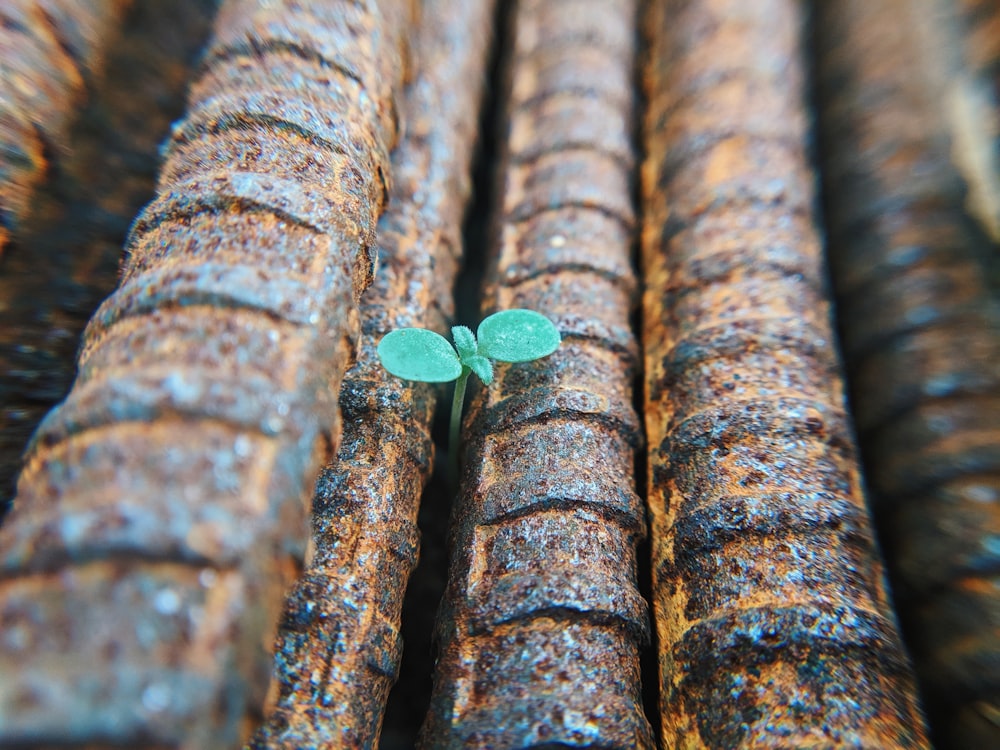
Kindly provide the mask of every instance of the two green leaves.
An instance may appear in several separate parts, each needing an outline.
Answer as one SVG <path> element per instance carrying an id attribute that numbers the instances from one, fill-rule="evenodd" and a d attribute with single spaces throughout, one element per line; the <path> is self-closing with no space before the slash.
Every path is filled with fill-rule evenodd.
<path id="1" fill-rule="evenodd" d="M 405 328 L 392 331 L 383 338 L 376 349 L 384 369 L 401 378 L 425 382 L 446 382 L 454 380 L 471 370 L 486 384 L 492 383 L 492 360 L 504 362 L 524 362 L 547 356 L 556 350 L 560 343 L 560 334 L 551 321 L 540 313 L 525 309 L 512 309 L 490 315 L 481 322 L 475 335 L 468 327 L 458 326 L 452 328 L 455 346 L 451 345 L 444 337 L 430 330 L 419 328 Z"/>

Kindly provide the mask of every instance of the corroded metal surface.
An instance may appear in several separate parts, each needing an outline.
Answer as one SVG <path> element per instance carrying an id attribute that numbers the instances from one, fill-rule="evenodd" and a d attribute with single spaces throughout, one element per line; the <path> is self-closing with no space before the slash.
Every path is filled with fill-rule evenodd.
<path id="1" fill-rule="evenodd" d="M 470 189 L 469 170 L 478 128 L 478 111 L 491 35 L 492 2 L 464 0 L 426 0 L 420 31 L 412 36 L 417 74 L 405 101 L 406 137 L 392 158 L 393 187 L 389 207 L 379 225 L 379 275 L 361 300 L 363 339 L 357 365 L 346 377 L 339 396 L 344 423 L 340 454 L 323 470 L 313 502 L 313 556 L 306 572 L 293 589 L 279 625 L 277 650 L 277 705 L 250 745 L 255 748 L 376 747 L 389 690 L 399 669 L 401 643 L 399 633 L 403 593 L 418 550 L 417 510 L 433 459 L 430 425 L 435 399 L 429 386 L 403 381 L 387 373 L 380 365 L 374 347 L 390 329 L 414 325 L 443 330 L 452 316 L 450 294 L 461 253 L 461 224 Z"/>
<path id="2" fill-rule="evenodd" d="M 645 513 L 634 487 L 633 464 L 641 433 L 632 404 L 632 383 L 638 352 L 629 324 L 636 284 L 629 253 L 634 219 L 629 190 L 634 160 L 631 142 L 634 4 L 612 0 L 590 0 L 572 5 L 556 0 L 523 0 L 516 11 L 510 66 L 509 130 L 501 207 L 499 248 L 485 302 L 487 310 L 529 307 L 554 320 L 565 340 L 555 354 L 536 362 L 498 367 L 495 383 L 479 392 L 467 419 L 464 477 L 453 520 L 449 582 L 437 629 L 440 649 L 431 708 L 421 736 L 425 747 L 649 747 L 653 738 L 640 704 L 639 651 L 648 638 L 647 607 L 636 587 L 635 544 L 645 535 Z"/>
<path id="3" fill-rule="evenodd" d="M 116 34 L 108 38 L 105 71 L 88 91 L 87 101 L 66 136 L 66 145 L 56 172 L 33 197 L 30 211 L 0 259 L 0 517 L 6 512 L 13 495 L 24 449 L 41 419 L 67 392 L 75 375 L 75 361 L 80 335 L 97 306 L 116 287 L 124 239 L 135 213 L 153 196 L 160 144 L 169 132 L 171 123 L 183 114 L 185 92 L 193 61 L 206 42 L 217 5 L 216 0 L 142 0 L 132 5 Z"/>
<path id="4" fill-rule="evenodd" d="M 983 241 L 963 211 L 964 191 L 941 116 L 940 102 L 920 72 L 920 60 L 926 57 L 906 0 L 857 1 L 824 6 L 817 20 L 817 67 L 831 234 L 831 263 L 842 319 L 845 358 L 851 378 L 856 421 L 904 630 L 914 656 L 939 747 L 1000 747 L 1000 461 L 1000 319 L 985 280 Z"/>
<path id="5" fill-rule="evenodd" d="M 0 7 L 0 252 L 31 206 L 34 192 L 52 167 L 51 160 L 67 150 L 66 135 L 72 118 L 81 104 L 88 86 L 101 71 L 106 51 L 105 45 L 129 4 L 129 0 L 6 0 Z"/>
<path id="6" fill-rule="evenodd" d="M 791 0 L 669 0 L 651 4 L 646 25 L 652 51 L 643 77 L 648 99 L 642 189 L 645 215 L 642 244 L 645 285 L 643 308 L 650 511 L 652 515 L 654 611 L 659 637 L 663 747 L 699 748 L 839 746 L 926 747 L 909 665 L 896 632 L 863 495 L 843 397 L 823 281 L 820 245 L 812 214 L 813 178 L 805 153 L 807 123 L 803 100 L 800 4 Z"/>
<path id="7" fill-rule="evenodd" d="M 166 150 L 157 196 L 133 224 L 122 284 L 94 316 L 83 340 L 77 381 L 66 401 L 44 421 L 30 449 L 11 516 L 0 532 L 0 741 L 21 746 L 106 744 L 224 748 L 245 736 L 245 723 L 261 705 L 271 663 L 269 646 L 285 587 L 296 573 L 306 540 L 305 507 L 321 454 L 339 441 L 334 394 L 353 355 L 358 316 L 354 300 L 370 279 L 375 226 L 385 195 L 388 152 L 395 139 L 397 94 L 403 73 L 402 37 L 410 23 L 411 3 L 230 1 L 223 6 L 184 120 L 176 126 Z"/>

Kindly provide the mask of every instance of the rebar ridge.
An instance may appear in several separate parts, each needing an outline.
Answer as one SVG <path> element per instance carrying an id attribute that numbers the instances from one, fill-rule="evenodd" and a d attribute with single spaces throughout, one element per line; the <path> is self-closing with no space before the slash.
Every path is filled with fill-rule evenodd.
<path id="1" fill-rule="evenodd" d="M 423 20 L 413 42 L 416 73 L 404 103 L 406 136 L 392 158 L 393 187 L 389 207 L 379 223 L 380 274 L 361 300 L 363 343 L 356 367 L 347 374 L 339 395 L 345 430 L 339 455 L 324 468 L 313 501 L 313 537 L 315 552 L 305 574 L 292 589 L 279 625 L 276 670 L 279 689 L 276 707 L 251 744 L 253 748 L 376 747 L 388 694 L 398 672 L 401 652 L 400 617 L 406 582 L 417 560 L 419 535 L 416 523 L 419 501 L 433 462 L 430 424 L 435 402 L 431 388 L 390 376 L 379 364 L 374 345 L 393 328 L 416 325 L 442 330 L 452 315 L 450 293 L 460 258 L 462 219 L 471 188 L 469 170 L 478 128 L 478 113 L 491 34 L 492 2 L 461 0 L 428 0 L 422 8 Z"/>
<path id="2" fill-rule="evenodd" d="M 29 211 L 34 193 L 50 169 L 52 160 L 67 150 L 66 135 L 73 115 L 81 104 L 87 88 L 100 73 L 111 33 L 122 19 L 131 0 L 6 0 L 0 10 L 0 252 Z"/>
<path id="3" fill-rule="evenodd" d="M 99 309 L 83 337 L 77 381 L 65 402 L 45 419 L 29 450 L 14 509 L 0 533 L 0 670 L 19 679 L 0 678 L 0 744 L 70 746 L 104 744 L 191 748 L 231 746 L 243 738 L 264 697 L 271 662 L 270 645 L 284 589 L 298 571 L 307 538 L 306 503 L 322 452 L 338 445 L 339 422 L 333 396 L 353 356 L 359 324 L 355 299 L 370 279 L 375 225 L 385 199 L 389 150 L 395 141 L 397 97 L 404 70 L 403 38 L 412 12 L 410 2 L 230 0 L 221 8 L 202 72 L 191 88 L 188 112 L 166 147 L 157 196 L 133 224 L 121 286 Z"/>
<path id="4" fill-rule="evenodd" d="M 636 588 L 635 544 L 645 535 L 645 513 L 634 487 L 633 461 L 642 436 L 631 401 L 638 349 L 628 323 L 637 285 L 629 255 L 634 219 L 629 187 L 634 161 L 631 134 L 633 104 L 629 86 L 634 50 L 635 4 L 616 0 L 588 0 L 571 6 L 558 0 L 528 0 L 518 3 L 510 61 L 509 130 L 499 222 L 499 245 L 486 296 L 485 309 L 532 308 L 553 319 L 564 339 L 556 353 L 537 362 L 498 367 L 494 384 L 480 390 L 467 419 L 464 479 L 453 517 L 449 582 L 438 623 L 439 655 L 431 708 L 421 735 L 424 747 L 651 747 L 653 738 L 640 703 L 639 649 L 648 641 L 647 606 Z"/>
<path id="5" fill-rule="evenodd" d="M 650 5 L 646 25 L 651 50 L 644 76 L 648 102 L 642 180 L 644 293 L 642 306 L 655 620 L 659 637 L 663 747 L 698 748 L 850 746 L 855 747 L 927 747 L 910 671 L 888 602 L 865 503 L 845 408 L 822 273 L 821 250 L 814 222 L 812 172 L 806 156 L 807 121 L 803 100 L 800 3 L 789 0 L 745 4 L 736 0 L 667 0 Z"/>
<path id="6" fill-rule="evenodd" d="M 873 491 L 874 512 L 885 548 L 902 624 L 921 680 L 936 746 L 960 748 L 1000 746 L 1000 495 L 1000 317 L 984 274 L 985 240 L 964 212 L 965 188 L 955 164 L 939 97 L 920 70 L 927 53 L 912 28 L 920 22 L 904 0 L 823 5 L 816 22 L 817 74 L 831 239 L 831 265 L 842 321 L 845 358 L 851 382 L 855 417 Z"/>

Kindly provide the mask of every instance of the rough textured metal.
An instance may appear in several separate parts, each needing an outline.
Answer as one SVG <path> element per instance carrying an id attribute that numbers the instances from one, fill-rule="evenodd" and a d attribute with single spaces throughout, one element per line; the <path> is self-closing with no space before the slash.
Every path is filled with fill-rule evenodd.
<path id="1" fill-rule="evenodd" d="M 376 747 L 387 698 L 400 666 L 400 616 L 407 579 L 416 562 L 419 536 L 416 524 L 419 501 L 433 461 L 430 425 L 435 401 L 431 387 L 400 380 L 381 368 L 374 346 L 390 329 L 415 325 L 443 330 L 452 313 L 450 295 L 460 258 L 462 220 L 470 190 L 469 170 L 478 128 L 478 113 L 490 43 L 491 3 L 466 0 L 426 0 L 420 30 L 412 38 L 417 74 L 405 101 L 406 136 L 392 158 L 393 187 L 389 207 L 379 225 L 379 275 L 362 299 L 363 344 L 356 367 L 349 372 L 339 393 L 344 423 L 341 451 L 322 473 L 313 502 L 313 556 L 306 572 L 293 589 L 280 622 L 276 652 L 277 704 L 251 744 L 253 748 Z"/>
<path id="2" fill-rule="evenodd" d="M 634 460 L 641 434 L 631 398 L 638 351 L 628 322 L 637 286 L 629 256 L 634 218 L 629 189 L 634 159 L 631 142 L 634 4 L 617 0 L 589 0 L 572 4 L 555 0 L 526 0 L 518 5 L 510 63 L 509 130 L 501 207 L 499 248 L 485 303 L 488 310 L 528 307 L 548 315 L 562 332 L 563 344 L 552 356 L 536 362 L 498 367 L 495 383 L 480 390 L 467 419 L 464 477 L 453 520 L 449 585 L 438 621 L 439 655 L 430 712 L 421 733 L 424 747 L 650 747 L 653 736 L 640 704 L 639 650 L 648 639 L 647 606 L 636 588 L 635 544 L 645 535 L 645 512 L 634 490 Z"/>
<path id="3" fill-rule="evenodd" d="M 338 442 L 335 393 L 353 355 L 358 326 L 354 299 L 370 278 L 372 245 L 396 123 L 396 97 L 403 71 L 402 39 L 412 10 L 409 3 L 231 1 L 222 7 L 201 74 L 191 89 L 189 111 L 167 144 L 157 197 L 135 220 L 121 286 L 98 310 L 84 337 L 77 380 L 67 400 L 44 421 L 30 450 L 12 513 L 0 535 L 0 742 L 22 746 L 108 744 L 177 747 L 226 747 L 240 740 L 263 700 L 271 664 L 269 651 L 285 588 L 296 573 L 307 538 L 306 503 L 322 452 Z"/>
<path id="4" fill-rule="evenodd" d="M 0 260 L 0 517 L 9 509 L 27 441 L 47 412 L 66 395 L 75 374 L 75 361 L 80 335 L 95 309 L 117 284 L 124 240 L 133 217 L 154 194 L 160 144 L 184 109 L 184 97 L 193 62 L 206 41 L 217 6 L 216 0 L 176 0 L 170 3 L 142 0 L 132 5 L 116 34 L 106 39 L 106 71 L 89 90 L 87 101 L 67 134 L 64 155 L 54 176 L 35 194 L 30 211 Z"/>
<path id="5" fill-rule="evenodd" d="M 35 190 L 52 168 L 52 159 L 67 149 L 66 136 L 73 116 L 81 105 L 87 86 L 101 72 L 106 52 L 106 43 L 129 5 L 129 0 L 5 0 L 0 9 L 0 252 L 6 244 L 10 235 L 30 209 Z"/>
<path id="6" fill-rule="evenodd" d="M 823 5 L 816 22 L 822 141 L 831 232 L 831 262 L 842 322 L 845 358 L 851 378 L 856 421 L 904 631 L 914 655 L 938 747 L 1000 747 L 1000 341 L 1000 318 L 983 273 L 984 242 L 963 210 L 965 191 L 952 155 L 939 100 L 921 72 L 920 60 L 926 57 L 906 0 L 857 1 Z"/>
<path id="7" fill-rule="evenodd" d="M 816 746 L 927 747 L 909 665 L 897 634 L 865 504 L 840 382 L 813 212 L 813 175 L 807 159 L 800 4 L 791 0 L 668 0 L 650 4 L 646 25 L 651 52 L 643 78 L 648 101 L 642 181 L 644 294 L 642 314 L 646 377 L 649 501 L 652 517 L 654 613 L 659 636 L 663 746 L 674 748 L 795 747 Z"/>

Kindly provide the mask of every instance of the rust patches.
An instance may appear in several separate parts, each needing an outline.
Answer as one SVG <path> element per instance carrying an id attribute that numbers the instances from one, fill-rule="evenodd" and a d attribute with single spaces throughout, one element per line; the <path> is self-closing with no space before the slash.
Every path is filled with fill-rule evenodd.
<path id="1" fill-rule="evenodd" d="M 403 106 L 407 134 L 392 159 L 393 188 L 389 208 L 379 223 L 380 274 L 362 299 L 363 344 L 356 367 L 347 374 L 339 396 L 344 424 L 340 453 L 322 472 L 313 501 L 313 554 L 305 575 L 294 585 L 278 628 L 275 707 L 250 744 L 251 748 L 376 747 L 388 693 L 396 678 L 401 656 L 400 615 L 406 582 L 416 562 L 419 538 L 416 523 L 419 501 L 433 461 L 430 425 L 435 400 L 429 386 L 405 382 L 387 373 L 379 363 L 373 346 L 391 329 L 402 326 L 427 326 L 442 330 L 452 315 L 450 294 L 461 251 L 460 226 L 470 190 L 469 173 L 476 135 L 493 15 L 490 1 L 432 0 L 422 6 L 423 21 L 412 41 L 417 71 Z"/>
<path id="2" fill-rule="evenodd" d="M 724 0 L 678 0 L 650 4 L 646 25 L 651 52 L 643 75 L 648 101 L 645 129 L 643 262 L 645 283 L 643 313 L 650 510 L 652 515 L 654 611 L 659 638 L 663 747 L 836 746 L 927 747 L 910 671 L 887 599 L 845 409 L 813 212 L 813 174 L 807 159 L 800 4 L 784 0 L 748 4 Z"/>
<path id="3" fill-rule="evenodd" d="M 41 0 L 9 0 L 0 11 L 0 175 L 0 252 L 30 211 L 35 192 L 53 167 L 52 162 L 68 152 L 67 135 L 73 118 L 103 68 L 107 43 L 124 16 L 131 0 Z"/>
<path id="4" fill-rule="evenodd" d="M 823 8 L 817 20 L 817 79 L 822 100 L 821 126 L 831 220 L 831 264 L 842 318 L 845 358 L 852 385 L 859 434 L 901 618 L 922 682 L 936 741 L 940 747 L 988 747 L 1000 742 L 1000 672 L 997 668 L 1000 625 L 1000 327 L 984 268 L 984 241 L 963 211 L 964 191 L 937 100 L 921 94 L 925 79 L 917 62 L 928 55 L 908 3 L 884 0 L 875 3 L 851 2 Z M 849 198 L 864 188 L 868 206 Z M 895 29 L 895 33 L 873 34 L 872 29 Z"/>
<path id="5" fill-rule="evenodd" d="M 4 679 L 0 703 L 0 741 L 24 746 L 107 743 L 195 747 L 230 747 L 247 735 L 246 723 L 262 705 L 271 660 L 268 650 L 284 589 L 296 573 L 307 539 L 305 502 L 326 441 L 339 442 L 339 422 L 333 396 L 353 355 L 359 324 L 354 298 L 369 280 L 375 226 L 385 195 L 397 97 L 405 64 L 401 39 L 413 12 L 409 2 L 386 2 L 377 10 L 351 2 L 293 3 L 235 0 L 223 6 L 201 75 L 192 87 L 188 114 L 168 144 L 157 198 L 140 214 L 131 231 L 122 285 L 101 307 L 85 333 L 80 360 L 81 377 L 64 403 L 45 420 L 30 447 L 13 512 L 0 533 L 0 622 L 22 621 L 52 640 L 43 648 L 18 638 L 0 642 L 0 667 L 7 676 L 44 674 L 45 687 L 28 700 L 16 688 L 24 679 Z M 260 113 L 251 91 L 266 102 L 281 94 L 311 107 Z M 352 50 L 357 59 L 338 60 L 338 50 Z M 299 167 L 308 156 L 313 173 Z"/>
<path id="6" fill-rule="evenodd" d="M 502 747 L 551 746 L 650 747 L 653 737 L 640 705 L 639 649 L 648 641 L 647 605 L 636 589 L 635 545 L 645 534 L 645 512 L 634 490 L 634 456 L 642 441 L 630 387 L 637 363 L 637 347 L 628 323 L 637 287 L 629 253 L 634 221 L 629 186 L 635 159 L 631 145 L 634 3 L 591 0 L 568 14 L 564 2 L 533 0 L 518 4 L 510 63 L 509 133 L 499 220 L 500 238 L 486 299 L 486 311 L 524 306 L 541 311 L 557 324 L 565 340 L 553 355 L 537 362 L 498 367 L 494 384 L 478 393 L 467 418 L 464 480 L 453 518 L 451 570 L 438 628 L 440 651 L 431 706 L 421 737 L 426 747 Z"/>

